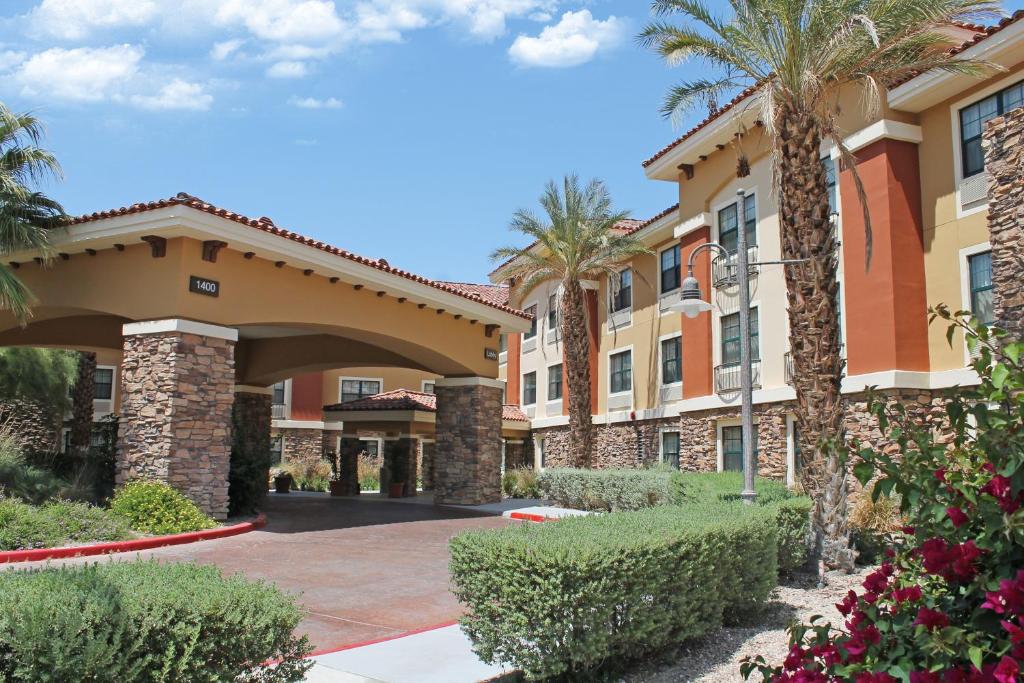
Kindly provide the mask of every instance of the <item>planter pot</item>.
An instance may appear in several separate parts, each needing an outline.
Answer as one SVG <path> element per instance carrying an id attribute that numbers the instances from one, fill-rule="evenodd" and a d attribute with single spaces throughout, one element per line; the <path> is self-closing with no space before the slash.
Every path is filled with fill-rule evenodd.
<path id="1" fill-rule="evenodd" d="M 404 493 L 404 482 L 396 482 L 390 484 L 389 489 L 389 498 L 399 498 L 403 497 Z"/>
<path id="2" fill-rule="evenodd" d="M 338 480 L 331 480 L 329 483 L 329 490 L 331 496 L 340 496 L 344 495 L 344 485 L 342 481 Z"/>
<path id="3" fill-rule="evenodd" d="M 278 493 L 289 493 L 291 488 L 292 478 L 289 476 L 279 476 L 274 478 L 275 490 Z"/>

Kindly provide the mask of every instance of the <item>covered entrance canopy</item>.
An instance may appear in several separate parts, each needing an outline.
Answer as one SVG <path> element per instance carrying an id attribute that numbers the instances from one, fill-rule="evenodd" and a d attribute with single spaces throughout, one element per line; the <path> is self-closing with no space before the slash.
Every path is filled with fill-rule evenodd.
<path id="1" fill-rule="evenodd" d="M 472 463 L 475 481 L 446 481 L 445 466 L 439 466 L 437 494 L 444 502 L 471 503 L 493 499 L 499 493 L 500 409 L 502 385 L 497 378 L 498 333 L 524 331 L 530 326 L 526 314 L 446 283 L 439 283 L 277 227 L 269 218 L 250 219 L 182 193 L 172 198 L 84 216 L 54 238 L 56 255 L 49 263 L 39 253 L 18 253 L 10 261 L 37 298 L 33 316 L 23 328 L 8 312 L 0 312 L 0 344 L 122 349 L 122 397 L 119 434 L 119 480 L 145 476 L 170 481 L 212 514 L 223 517 L 227 510 L 227 480 L 230 449 L 261 449 L 269 440 L 271 384 L 299 373 L 332 368 L 376 366 L 413 368 L 438 373 L 438 438 L 448 459 Z"/>

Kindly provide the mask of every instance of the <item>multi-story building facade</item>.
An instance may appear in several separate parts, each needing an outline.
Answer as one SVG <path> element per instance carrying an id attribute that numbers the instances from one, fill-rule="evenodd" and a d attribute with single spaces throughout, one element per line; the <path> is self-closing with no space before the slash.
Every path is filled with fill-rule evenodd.
<path id="1" fill-rule="evenodd" d="M 1019 12 L 993 28 L 955 27 L 962 55 L 992 61 L 1005 69 L 980 80 L 954 74 L 924 73 L 890 89 L 878 115 L 867 116 L 859 91 L 842 92 L 840 124 L 866 190 L 874 248 L 867 268 L 865 226 L 851 168 L 842 168 L 836 146 L 825 141 L 820 152 L 829 170 L 830 196 L 841 246 L 839 271 L 842 336 L 847 367 L 842 391 L 848 398 L 848 429 L 855 440 L 875 437 L 863 398 L 869 385 L 891 392 L 905 402 L 930 407 L 943 388 L 976 382 L 962 338 L 947 344 L 944 327 L 928 324 L 928 307 L 941 303 L 970 310 L 987 323 L 992 320 L 993 278 L 988 224 L 988 180 L 981 138 L 984 122 L 1024 105 L 1024 13 Z M 593 419 L 597 429 L 595 461 L 599 466 L 644 464 L 660 460 L 697 470 L 739 469 L 742 449 L 739 425 L 739 332 L 736 289 L 722 263 L 698 257 L 695 274 L 713 305 L 712 312 L 690 320 L 668 309 L 677 300 L 690 251 L 710 240 L 735 250 L 737 230 L 745 229 L 753 260 L 771 261 L 782 257 L 768 138 L 758 117 L 758 91 L 748 90 L 642 164 L 648 178 L 678 184 L 679 203 L 650 220 L 622 225 L 653 251 L 622 265 L 620 276 L 588 283 L 591 334 L 596 344 L 591 360 Z M 765 266 L 752 281 L 752 325 L 758 465 L 760 473 L 793 480 L 798 446 L 793 415 L 795 393 L 788 383 L 788 325 L 783 267 Z M 525 294 L 512 285 L 511 304 L 535 313 L 534 331 L 508 338 L 504 369 L 509 402 L 518 402 L 531 418 L 537 465 L 566 464 L 568 431 L 556 313 L 557 292 L 554 285 Z M 742 190 L 747 225 L 737 225 L 737 192 Z"/>

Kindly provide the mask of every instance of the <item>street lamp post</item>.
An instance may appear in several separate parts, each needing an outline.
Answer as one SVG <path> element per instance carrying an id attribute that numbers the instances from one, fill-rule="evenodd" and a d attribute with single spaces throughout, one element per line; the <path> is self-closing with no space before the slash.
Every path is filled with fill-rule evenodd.
<path id="1" fill-rule="evenodd" d="M 687 275 L 682 284 L 679 301 L 669 309 L 679 311 L 691 318 L 711 310 L 712 306 L 709 302 L 703 301 L 699 283 L 693 274 L 694 259 L 701 251 L 715 251 L 727 259 L 726 268 L 735 269 L 739 295 L 741 425 L 742 457 L 744 481 L 741 498 L 747 505 L 755 502 L 753 443 L 754 436 L 752 399 L 753 385 L 752 355 L 750 325 L 750 267 L 777 264 L 783 265 L 802 262 L 799 260 L 790 260 L 750 262 L 746 234 L 745 191 L 741 189 L 737 191 L 737 247 L 735 264 L 728 263 L 733 255 L 719 243 L 709 242 L 699 245 L 688 256 Z"/>

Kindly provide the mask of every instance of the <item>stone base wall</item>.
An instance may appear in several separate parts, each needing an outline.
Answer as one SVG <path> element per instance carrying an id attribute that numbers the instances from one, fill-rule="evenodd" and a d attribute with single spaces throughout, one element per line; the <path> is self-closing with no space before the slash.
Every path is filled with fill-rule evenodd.
<path id="1" fill-rule="evenodd" d="M 125 336 L 123 349 L 117 478 L 119 484 L 135 479 L 151 479 L 167 482 L 185 494 L 207 513 L 219 519 L 225 519 L 228 511 L 228 485 L 232 415 L 234 399 L 234 341 L 180 332 L 161 333 Z"/>
<path id="2" fill-rule="evenodd" d="M 395 439 L 385 439 L 383 443 L 384 466 L 381 471 L 380 490 L 382 494 L 389 495 L 391 482 L 404 482 L 403 496 L 416 496 L 418 469 L 418 439 L 405 437 Z"/>
<path id="3" fill-rule="evenodd" d="M 499 387 L 483 385 L 452 386 L 439 383 L 434 387 L 437 398 L 436 429 L 436 453 L 434 479 L 435 501 L 439 503 L 476 505 L 501 501 L 501 438 L 502 391 Z"/>
<path id="4" fill-rule="evenodd" d="M 420 468 L 422 487 L 424 491 L 434 490 L 434 475 L 436 451 L 436 445 L 434 442 L 420 441 Z"/>
<path id="5" fill-rule="evenodd" d="M 333 437 L 336 433 L 319 429 L 303 428 L 273 428 L 272 433 L 273 437 L 282 436 L 282 463 L 314 463 L 323 458 L 326 452 L 335 450 L 335 445 Z"/>
<path id="6" fill-rule="evenodd" d="M 1013 339 L 1024 338 L 1024 251 L 1021 247 L 1024 242 L 1024 109 L 1017 109 L 986 123 L 983 141 L 987 170 L 990 176 L 988 212 L 987 216 L 993 260 L 994 310 L 997 324 L 1011 332 Z"/>
<path id="7" fill-rule="evenodd" d="M 532 438 L 526 437 L 519 443 L 512 443 L 506 442 L 505 447 L 505 470 L 520 468 L 525 468 L 532 469 L 534 466 L 534 452 Z"/>

